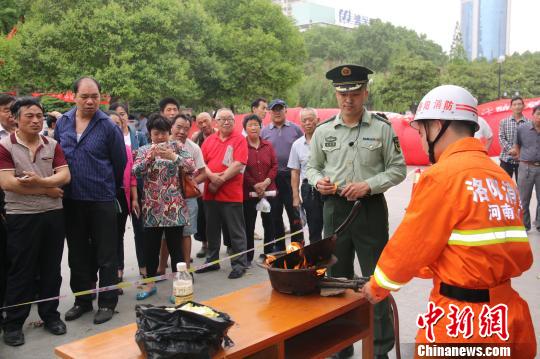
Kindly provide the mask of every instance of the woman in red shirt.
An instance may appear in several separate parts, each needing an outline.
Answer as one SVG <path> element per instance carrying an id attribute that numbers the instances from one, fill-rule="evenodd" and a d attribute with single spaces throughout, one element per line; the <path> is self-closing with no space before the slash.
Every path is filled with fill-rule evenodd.
<path id="1" fill-rule="evenodd" d="M 248 150 L 248 161 L 245 169 L 243 186 L 244 192 L 244 200 L 243 205 L 246 228 L 247 249 L 253 249 L 254 245 L 254 232 L 257 215 L 256 205 L 264 195 L 265 191 L 276 191 L 276 186 L 274 182 L 277 172 L 277 161 L 274 149 L 270 142 L 262 139 L 260 135 L 262 124 L 261 120 L 256 114 L 252 114 L 245 117 L 243 121 L 243 127 L 247 134 Z M 264 244 L 274 240 L 274 235 L 272 217 L 270 213 L 261 212 L 264 231 Z M 274 249 L 269 245 L 264 247 L 264 253 L 271 253 Z M 255 254 L 251 250 L 248 254 L 248 262 L 251 263 Z M 254 198 L 250 193 L 255 194 Z"/>

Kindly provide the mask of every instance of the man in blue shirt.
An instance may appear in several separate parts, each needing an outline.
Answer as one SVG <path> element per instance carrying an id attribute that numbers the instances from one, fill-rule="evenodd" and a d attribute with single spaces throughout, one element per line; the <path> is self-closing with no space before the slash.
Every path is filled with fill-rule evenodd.
<path id="1" fill-rule="evenodd" d="M 280 238 L 284 236 L 285 232 L 283 220 L 283 208 L 285 207 L 289 221 L 291 234 L 303 228 L 302 225 L 299 212 L 297 208 L 293 207 L 293 197 L 291 183 L 291 172 L 288 163 L 292 145 L 297 139 L 303 136 L 302 130 L 295 124 L 286 120 L 287 106 L 284 100 L 278 99 L 274 99 L 268 107 L 272 122 L 261 131 L 261 137 L 266 140 L 270 141 L 275 149 L 278 163 L 278 171 L 275 181 L 278 192 L 277 196 L 271 200 L 271 212 L 275 229 L 275 238 Z M 303 233 L 295 234 L 290 240 L 303 243 Z M 278 241 L 275 246 L 278 251 L 285 250 L 285 241 Z"/>
<path id="2" fill-rule="evenodd" d="M 121 190 L 124 170 L 127 160 L 123 136 L 119 128 L 99 109 L 101 88 L 97 81 L 89 77 L 82 77 L 73 84 L 76 107 L 65 113 L 57 123 L 55 131 L 55 139 L 60 143 L 71 171 L 71 183 L 64 188 L 64 204 L 66 224 L 66 235 L 69 252 L 68 257 L 71 274 L 70 285 L 73 292 L 91 289 L 95 280 L 97 270 L 99 270 L 99 287 L 117 284 L 117 257 L 116 253 L 117 237 L 116 208 L 115 203 L 116 191 Z M 98 304 L 99 308 L 94 317 L 94 324 L 100 324 L 111 319 L 118 300 L 117 291 L 100 292 Z M 93 310 L 91 295 L 76 296 L 74 305 L 65 315 L 66 321 L 75 320 L 85 313 Z"/>

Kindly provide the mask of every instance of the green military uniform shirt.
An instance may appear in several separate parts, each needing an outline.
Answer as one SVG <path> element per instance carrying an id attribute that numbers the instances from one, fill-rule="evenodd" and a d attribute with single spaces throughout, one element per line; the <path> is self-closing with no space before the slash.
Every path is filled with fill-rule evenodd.
<path id="1" fill-rule="evenodd" d="M 339 186 L 344 186 L 349 183 L 366 181 L 369 186 L 372 194 L 382 193 L 403 181 L 406 175 L 406 167 L 397 136 L 394 132 L 390 123 L 383 118 L 364 110 L 361 122 L 353 127 L 345 126 L 339 114 L 334 120 L 328 121 L 318 126 L 313 135 L 310 145 L 310 157 L 307 167 L 306 175 L 311 185 L 315 185 L 322 177 L 329 177 L 331 182 L 335 183 Z"/>

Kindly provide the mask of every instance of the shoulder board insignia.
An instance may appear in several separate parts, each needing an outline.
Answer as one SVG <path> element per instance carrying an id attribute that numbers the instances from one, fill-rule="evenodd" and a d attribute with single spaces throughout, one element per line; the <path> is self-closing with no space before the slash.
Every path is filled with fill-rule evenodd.
<path id="1" fill-rule="evenodd" d="M 383 113 L 371 113 L 372 118 L 376 119 L 385 123 L 391 126 L 391 122 L 388 120 L 387 116 Z"/>
<path id="2" fill-rule="evenodd" d="M 321 126 L 325 124 L 330 123 L 334 121 L 336 117 L 336 115 L 333 116 L 326 120 L 318 124 L 317 127 Z"/>

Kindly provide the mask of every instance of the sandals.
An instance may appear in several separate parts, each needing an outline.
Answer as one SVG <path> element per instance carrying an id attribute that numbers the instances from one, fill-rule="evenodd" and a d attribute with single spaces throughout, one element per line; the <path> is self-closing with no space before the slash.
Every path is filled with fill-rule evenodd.
<path id="1" fill-rule="evenodd" d="M 142 291 L 137 293 L 136 296 L 136 300 L 143 300 L 148 298 L 153 295 L 157 293 L 157 287 L 155 286 L 153 286 L 150 290 L 146 291 Z"/>

